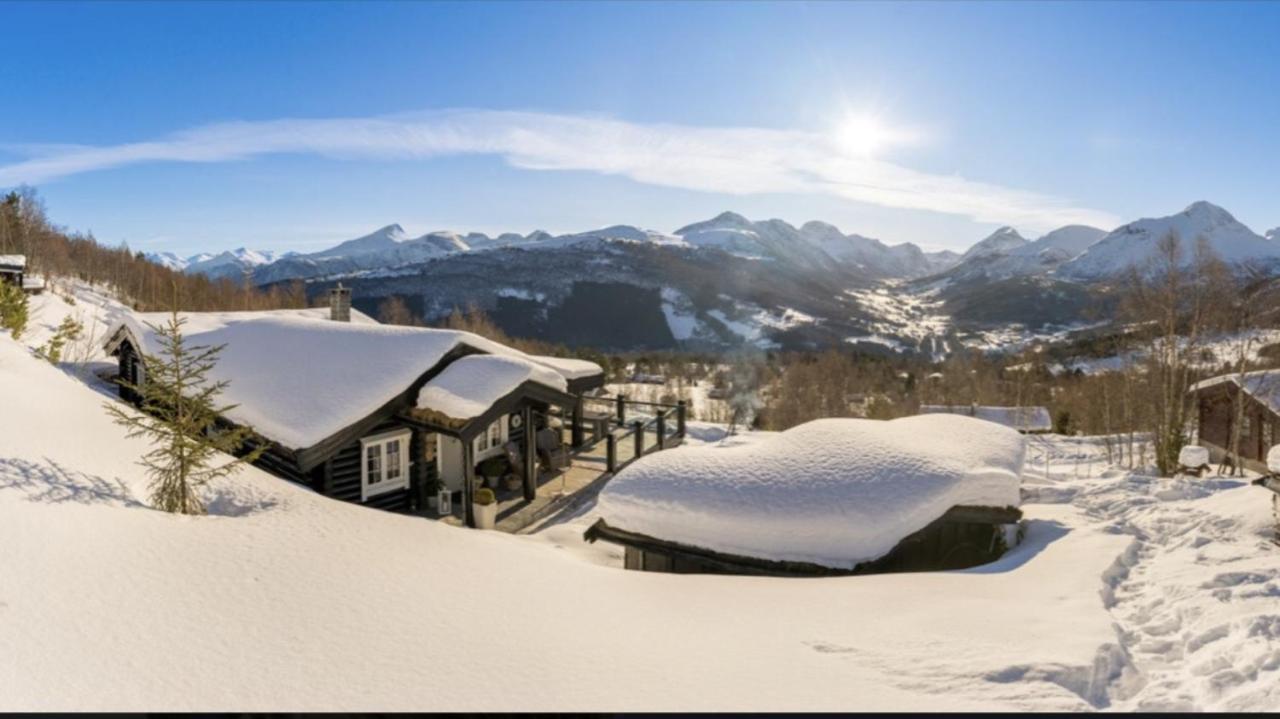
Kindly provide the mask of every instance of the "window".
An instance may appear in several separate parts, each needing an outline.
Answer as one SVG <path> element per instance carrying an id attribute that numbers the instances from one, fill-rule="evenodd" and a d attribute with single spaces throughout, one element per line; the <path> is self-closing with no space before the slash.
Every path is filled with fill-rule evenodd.
<path id="1" fill-rule="evenodd" d="M 405 430 L 361 439 L 363 457 L 361 477 L 362 481 L 361 500 L 365 501 L 371 497 L 388 492 L 408 487 L 409 469 L 409 444 L 411 433 Z"/>
<path id="2" fill-rule="evenodd" d="M 503 444 L 505 437 L 506 418 L 502 417 L 493 422 L 488 428 L 473 440 L 473 445 L 474 453 L 478 459 L 485 451 L 499 448 Z"/>

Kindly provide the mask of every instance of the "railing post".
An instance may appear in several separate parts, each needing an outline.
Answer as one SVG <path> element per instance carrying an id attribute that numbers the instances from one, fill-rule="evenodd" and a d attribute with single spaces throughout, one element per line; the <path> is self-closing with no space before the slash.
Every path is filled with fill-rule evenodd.
<path id="1" fill-rule="evenodd" d="M 626 411 L 625 407 L 626 403 L 626 395 L 619 394 L 616 399 L 616 408 L 617 422 L 619 426 L 625 425 L 626 419 Z"/>
<path id="2" fill-rule="evenodd" d="M 666 423 L 665 419 L 667 410 L 663 409 L 658 412 L 656 418 L 656 447 L 658 451 L 665 449 L 665 427 Z"/>
<path id="3" fill-rule="evenodd" d="M 679 400 L 677 403 L 677 436 L 683 440 L 686 435 L 687 407 L 685 400 Z"/>
<path id="4" fill-rule="evenodd" d="M 571 432 L 571 445 L 575 450 L 581 447 L 583 443 L 583 400 L 581 395 L 578 395 L 571 411 L 571 419 L 572 423 Z"/>
<path id="5" fill-rule="evenodd" d="M 617 439 L 615 434 L 611 433 L 606 436 L 606 455 L 607 471 L 611 474 L 616 473 L 617 469 L 617 449 L 616 445 Z"/>
<path id="6" fill-rule="evenodd" d="M 639 459 L 643 454 L 644 426 L 640 419 L 633 422 L 634 429 L 635 445 L 635 451 L 634 456 Z"/>

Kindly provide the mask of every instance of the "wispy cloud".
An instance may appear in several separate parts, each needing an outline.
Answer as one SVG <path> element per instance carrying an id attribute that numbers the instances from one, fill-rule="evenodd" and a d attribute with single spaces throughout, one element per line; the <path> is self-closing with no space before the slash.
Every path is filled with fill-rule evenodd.
<path id="1" fill-rule="evenodd" d="M 980 222 L 1005 223 L 1038 231 L 1076 222 L 1109 228 L 1120 223 L 1112 214 L 1077 206 L 1064 198 L 946 175 L 925 173 L 849 149 L 848 138 L 808 131 L 631 123 L 603 117 L 483 110 L 455 110 L 366 118 L 306 119 L 219 123 L 194 128 L 154 140 L 107 146 L 26 146 L 26 159 L 0 166 L 0 186 L 44 182 L 76 174 L 148 162 L 226 162 L 273 154 L 312 154 L 345 159 L 417 159 L 464 154 L 498 155 L 514 166 L 532 171 L 573 170 L 624 176 L 645 184 L 739 195 L 762 193 L 824 194 L 887 207 L 933 211 L 966 216 Z"/>

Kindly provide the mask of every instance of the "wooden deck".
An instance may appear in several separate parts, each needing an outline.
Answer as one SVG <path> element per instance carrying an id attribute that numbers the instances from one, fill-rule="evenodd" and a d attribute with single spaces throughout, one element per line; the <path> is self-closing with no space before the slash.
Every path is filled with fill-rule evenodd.
<path id="1" fill-rule="evenodd" d="M 602 440 L 572 456 L 571 466 L 558 473 L 540 472 L 535 499 L 525 500 L 521 490 L 497 489 L 498 509 L 495 529 L 510 533 L 517 533 L 529 526 L 595 495 L 612 477 L 607 470 L 607 443 Z M 618 440 L 616 449 L 618 465 L 622 467 L 636 456 L 635 434 L 630 434 Z M 444 522 L 457 526 L 464 526 L 463 509 L 460 503 L 454 503 L 452 515 L 440 518 Z M 643 452 L 647 453 L 657 450 L 657 437 L 652 431 L 644 435 Z M 668 436 L 665 447 L 669 449 L 679 444 L 678 438 Z"/>

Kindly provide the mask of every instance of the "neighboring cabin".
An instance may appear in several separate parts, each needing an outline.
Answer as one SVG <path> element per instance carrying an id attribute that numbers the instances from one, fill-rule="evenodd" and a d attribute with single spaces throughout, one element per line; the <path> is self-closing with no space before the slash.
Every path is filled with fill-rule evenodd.
<path id="1" fill-rule="evenodd" d="M 468 524 L 472 523 L 470 494 L 477 464 L 513 440 L 523 449 L 526 499 L 536 492 L 533 447 L 535 430 L 548 425 L 548 414 L 580 417 L 583 395 L 603 385 L 603 370 L 593 363 L 578 360 L 531 356 L 474 334 L 460 331 L 382 325 L 350 307 L 348 290 L 335 290 L 330 308 L 257 312 L 183 313 L 185 338 L 192 345 L 226 345 L 209 379 L 230 381 L 222 399 L 234 406 L 223 419 L 250 428 L 271 443 L 257 465 L 281 477 L 307 485 L 328 496 L 389 510 L 404 511 L 420 508 L 438 485 L 462 493 Z M 118 359 L 119 377 L 138 386 L 146 381 L 145 355 L 159 354 L 156 335 L 146 324 L 164 324 L 168 313 L 130 315 L 109 332 L 106 350 Z M 140 399 L 122 385 L 121 396 L 132 403 Z"/>
<path id="2" fill-rule="evenodd" d="M 11 283 L 21 288 L 24 287 L 24 279 L 26 267 L 26 258 L 22 255 L 0 255 L 0 282 Z"/>
<path id="3" fill-rule="evenodd" d="M 1252 371 L 1245 374 L 1243 387 L 1237 374 L 1221 375 L 1198 382 L 1190 388 L 1197 401 L 1198 444 L 1209 450 L 1211 462 L 1219 463 L 1227 453 L 1235 420 L 1235 400 L 1244 391 L 1244 413 L 1240 431 L 1239 451 L 1244 467 L 1267 474 L 1266 457 L 1268 452 L 1280 439 L 1277 433 L 1277 425 L 1280 421 L 1280 370 Z"/>
<path id="4" fill-rule="evenodd" d="M 1016 432 L 962 416 L 912 416 L 891 421 L 841 418 L 815 420 L 779 433 L 754 433 L 716 444 L 651 455 L 619 472 L 601 492 L 596 505 L 601 518 L 584 532 L 586 541 L 602 540 L 624 547 L 623 568 L 642 571 L 787 576 L 817 576 L 966 568 L 994 561 L 1019 540 L 1020 475 L 1027 441 Z"/>
<path id="5" fill-rule="evenodd" d="M 1052 431 L 1053 427 L 1049 411 L 1046 407 L 1038 406 L 1007 407 L 1001 406 L 982 406 L 974 404 L 970 405 L 922 405 L 919 410 L 919 414 L 955 414 L 973 417 L 1003 425 L 1025 434 L 1032 433 L 1047 433 Z"/>

